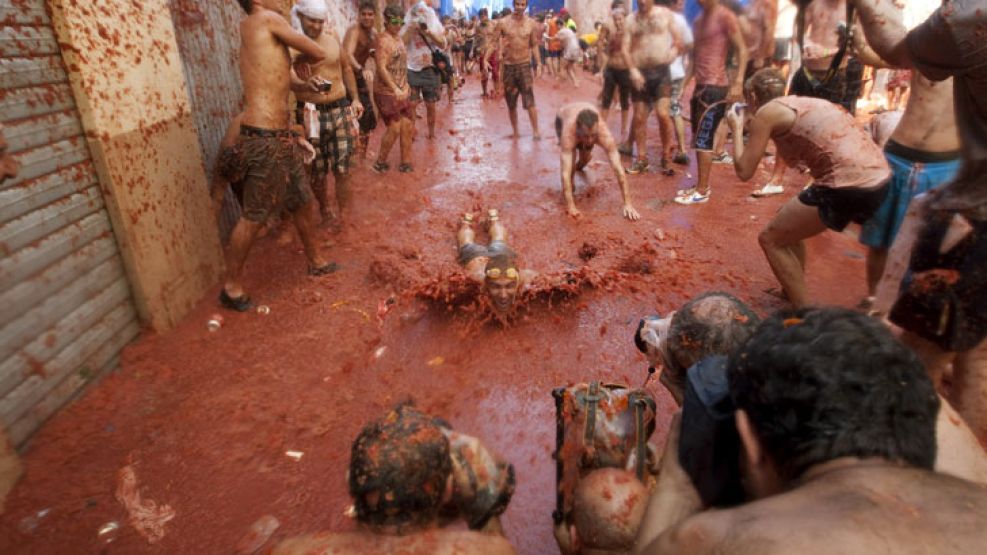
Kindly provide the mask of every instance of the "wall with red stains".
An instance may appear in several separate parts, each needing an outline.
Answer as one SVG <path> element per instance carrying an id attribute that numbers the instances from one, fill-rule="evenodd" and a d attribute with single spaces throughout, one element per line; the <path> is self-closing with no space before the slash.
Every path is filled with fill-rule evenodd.
<path id="1" fill-rule="evenodd" d="M 208 185 L 167 0 L 103 0 L 96 2 L 77 0 L 54 0 L 50 2 L 54 26 L 75 95 L 104 196 L 143 323 L 156 330 L 168 329 L 178 322 L 218 278 L 221 267 L 220 245 L 208 198 Z"/>

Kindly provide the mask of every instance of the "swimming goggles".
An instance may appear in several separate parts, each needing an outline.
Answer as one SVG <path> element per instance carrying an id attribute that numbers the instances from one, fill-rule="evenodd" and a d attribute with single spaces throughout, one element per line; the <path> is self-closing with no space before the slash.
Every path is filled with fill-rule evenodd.
<path id="1" fill-rule="evenodd" d="M 508 268 L 502 272 L 500 268 L 493 268 L 486 270 L 486 277 L 490 279 L 499 279 L 503 276 L 509 279 L 515 280 L 519 277 L 518 271 L 514 268 Z"/>
<path id="2" fill-rule="evenodd" d="M 393 25 L 402 25 L 404 22 L 404 18 L 393 17 L 389 18 L 388 22 Z"/>

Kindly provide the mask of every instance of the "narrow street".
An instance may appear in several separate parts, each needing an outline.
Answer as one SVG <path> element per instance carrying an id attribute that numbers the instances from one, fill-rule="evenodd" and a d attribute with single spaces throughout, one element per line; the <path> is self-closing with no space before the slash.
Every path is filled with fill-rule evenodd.
<path id="1" fill-rule="evenodd" d="M 552 126 L 556 109 L 568 101 L 593 99 L 600 85 L 582 73 L 583 87 L 565 93 L 553 79 L 536 81 L 543 140 L 535 142 L 522 112 L 522 139 L 512 142 L 504 100 L 484 101 L 472 75 L 451 109 L 441 100 L 436 141 L 425 141 L 423 119 L 414 148 L 415 172 L 378 174 L 369 169 L 371 158 L 354 172 L 354 202 L 340 233 L 324 232 L 341 271 L 328 277 L 308 278 L 298 238 L 282 245 L 277 230 L 257 242 L 248 260 L 245 284 L 255 302 L 269 306 L 271 314 L 222 312 L 223 327 L 210 333 L 205 324 L 218 309 L 217 286 L 177 328 L 163 335 L 146 334 L 124 351 L 120 368 L 55 416 L 32 440 L 22 456 L 27 472 L 10 495 L 0 523 L 0 553 L 230 553 L 258 518 L 272 514 L 281 524 L 274 538 L 315 531 L 349 529 L 345 475 L 351 441 L 364 423 L 407 397 L 498 451 L 517 467 L 518 489 L 503 520 L 507 536 L 523 555 L 539 555 L 555 549 L 550 525 L 554 498 L 554 406 L 550 393 L 553 387 L 594 379 L 640 385 L 647 376 L 644 359 L 635 349 L 631 337 L 640 316 L 671 311 L 690 297 L 711 289 L 732 292 L 764 314 L 784 304 L 768 290 L 778 287 L 757 245 L 757 234 L 783 202 L 800 190 L 802 175 L 789 171 L 786 195 L 755 201 L 748 193 L 766 181 L 765 167 L 749 185 L 738 182 L 731 165 L 714 166 L 712 197 L 707 205 L 687 207 L 671 203 L 676 190 L 690 181 L 682 172 L 671 178 L 654 173 L 629 177 L 640 222 L 621 219 L 618 187 L 599 148 L 586 174 L 577 176 L 577 205 L 584 215 L 578 222 L 564 215 L 558 175 L 558 149 Z M 511 326 L 482 321 L 455 300 L 455 229 L 463 211 L 498 208 L 523 266 L 549 275 L 575 272 L 578 296 L 547 295 L 529 302 Z M 865 294 L 863 250 L 850 236 L 828 232 L 809 241 L 808 283 L 818 303 L 854 306 Z M 163 524 L 163 537 L 153 545 L 132 526 L 118 493 L 122 469 L 130 465 L 145 508 L 170 506 L 175 516 Z M 671 397 L 653 380 L 648 386 L 658 400 L 659 422 L 653 442 L 662 443 L 673 407 Z M 100 526 L 114 521 L 121 525 L 111 544 L 97 537 Z M 421 299 L 438 286 L 450 294 L 450 303 Z M 648 135 L 652 161 L 658 160 L 654 117 Z"/>

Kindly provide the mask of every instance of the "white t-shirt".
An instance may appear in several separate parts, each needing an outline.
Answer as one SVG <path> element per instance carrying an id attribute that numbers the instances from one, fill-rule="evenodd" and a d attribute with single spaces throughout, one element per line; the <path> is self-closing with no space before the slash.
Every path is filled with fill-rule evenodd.
<path id="1" fill-rule="evenodd" d="M 683 43 L 683 47 L 690 47 L 694 44 L 694 39 L 691 28 L 686 19 L 681 13 L 673 12 L 674 22 Z M 680 55 L 669 65 L 670 76 L 673 81 L 685 78 L 684 60 L 686 55 Z"/>
<path id="2" fill-rule="evenodd" d="M 580 59 L 582 55 L 578 37 L 574 31 L 570 28 L 562 25 L 556 37 L 561 41 L 563 48 L 563 57 L 568 60 L 572 61 Z"/>
<path id="3" fill-rule="evenodd" d="M 407 66 L 409 70 L 417 72 L 432 66 L 432 50 L 423 38 L 423 34 L 418 29 L 419 21 L 424 19 L 429 31 L 434 36 L 443 36 L 445 31 L 435 11 L 422 0 L 409 9 L 404 27 L 401 32 L 404 37 L 407 30 Z M 441 44 L 437 44 L 429 36 L 429 41 L 436 49 L 441 49 Z"/>
<path id="4" fill-rule="evenodd" d="M 781 0 L 777 16 L 774 37 L 776 39 L 790 39 L 794 36 L 795 28 L 795 19 L 797 12 L 796 6 L 789 0 Z"/>

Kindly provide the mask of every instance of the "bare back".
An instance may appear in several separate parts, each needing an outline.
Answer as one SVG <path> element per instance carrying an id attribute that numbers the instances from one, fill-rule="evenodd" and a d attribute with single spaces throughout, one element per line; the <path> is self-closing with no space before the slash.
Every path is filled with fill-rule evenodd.
<path id="1" fill-rule="evenodd" d="M 326 532 L 293 538 L 284 541 L 273 550 L 273 555 L 391 555 L 397 553 L 404 555 L 514 555 L 514 549 L 503 536 L 490 535 L 469 531 L 431 530 L 402 536 L 382 535 L 364 532 L 332 533 Z"/>
<path id="2" fill-rule="evenodd" d="M 287 46 L 276 37 L 272 31 L 272 27 L 276 22 L 274 18 L 281 19 L 279 15 L 271 11 L 260 9 L 249 15 L 240 25 L 241 37 L 240 70 L 244 89 L 245 105 L 242 123 L 247 125 L 271 129 L 285 129 L 289 122 L 287 103 L 290 84 L 290 59 Z"/>
<path id="3" fill-rule="evenodd" d="M 987 488 L 948 476 L 921 470 L 884 464 L 830 471 L 795 489 L 729 510 L 706 512 L 687 520 L 661 538 L 662 547 L 657 553 L 737 553 L 821 555 L 836 553 L 847 555 L 886 553 L 901 555 L 943 555 L 980 553 L 987 544 L 987 528 L 983 524 L 983 515 L 987 514 Z M 702 540 L 689 542 L 689 549 L 682 551 L 687 538 Z"/>
<path id="4" fill-rule="evenodd" d="M 911 82 L 911 93 L 901 120 L 891 137 L 895 142 L 912 149 L 936 153 L 958 151 L 960 146 L 953 105 L 953 78 L 937 82 L 930 81 L 914 71 Z"/>
<path id="5" fill-rule="evenodd" d="M 372 29 L 366 30 L 358 23 L 348 29 L 344 37 L 344 44 L 346 49 L 352 53 L 353 60 L 356 64 L 354 70 L 364 68 L 372 53 L 376 39 L 376 31 Z"/>
<path id="6" fill-rule="evenodd" d="M 646 68 L 669 64 L 679 55 L 676 46 L 676 34 L 672 12 L 662 6 L 653 6 L 647 14 L 635 13 L 626 18 L 626 31 L 623 40 L 630 40 L 630 56 L 637 68 Z"/>
<path id="7" fill-rule="evenodd" d="M 524 15 L 518 17 L 512 16 L 500 19 L 497 26 L 497 30 L 494 35 L 494 41 L 504 38 L 503 51 L 504 63 L 512 65 L 526 63 L 530 63 L 532 53 L 539 40 L 538 27 L 532 19 Z"/>

